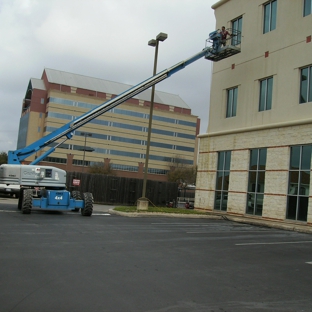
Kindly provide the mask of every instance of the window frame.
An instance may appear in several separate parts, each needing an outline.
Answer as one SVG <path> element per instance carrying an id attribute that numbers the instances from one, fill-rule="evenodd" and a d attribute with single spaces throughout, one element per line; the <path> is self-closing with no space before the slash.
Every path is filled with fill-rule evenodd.
<path id="1" fill-rule="evenodd" d="M 231 40 L 231 45 L 235 46 L 240 44 L 241 42 L 241 38 L 242 26 L 243 18 L 244 17 L 240 16 L 235 19 L 231 21 L 232 27 L 232 32 L 233 34 L 237 34 L 237 36 L 232 37 Z M 237 22 L 237 26 L 236 28 L 236 24 Z"/>
<path id="2" fill-rule="evenodd" d="M 312 14 L 312 0 L 304 0 L 303 7 L 303 17 L 305 17 Z"/>
<path id="3" fill-rule="evenodd" d="M 277 15 L 277 0 L 272 0 L 263 4 L 263 34 L 269 33 L 270 32 L 276 29 Z M 267 10 L 269 7 L 269 11 Z M 273 9 L 273 13 L 272 11 Z M 268 13 L 268 17 L 267 15 Z"/>
<path id="4" fill-rule="evenodd" d="M 286 219 L 291 220 L 307 222 L 308 213 L 309 207 L 310 185 L 311 169 L 312 145 L 296 145 L 290 147 L 290 161 L 288 177 L 287 203 L 286 210 Z M 298 161 L 296 161 L 295 149 L 299 150 Z M 304 186 L 304 181 L 308 181 L 308 185 L 307 192 Z M 307 154 L 304 154 L 304 149 L 308 149 L 309 154 L 307 159 Z M 303 190 L 305 194 L 302 194 Z"/>
<path id="5" fill-rule="evenodd" d="M 312 102 L 312 65 L 308 66 L 307 66 L 300 69 L 300 87 L 299 104 L 303 104 L 307 103 Z M 304 71 L 307 70 L 307 76 L 306 83 L 307 84 L 303 85 L 303 71 Z M 303 96 L 304 90 L 306 94 L 304 96 L 306 97 L 304 101 Z"/>
<path id="6" fill-rule="evenodd" d="M 265 179 L 267 156 L 267 148 L 258 148 L 250 150 L 249 166 L 248 177 L 247 193 L 246 210 L 246 214 L 262 216 L 264 195 L 265 183 Z M 252 169 L 253 160 L 256 156 L 256 167 Z M 255 176 L 255 183 L 251 183 L 252 174 Z M 263 176 L 263 187 L 261 187 L 261 176 Z M 265 167 L 261 168 L 261 161 L 263 162 L 264 159 L 264 166 Z"/>
<path id="7" fill-rule="evenodd" d="M 237 108 L 238 89 L 238 86 L 232 88 L 230 88 L 226 90 L 227 94 L 227 99 L 226 114 L 226 118 L 234 117 L 236 116 Z"/>
<path id="8" fill-rule="evenodd" d="M 272 76 L 259 80 L 260 85 L 259 88 L 259 106 L 258 108 L 259 112 L 264 111 L 270 110 L 272 109 L 273 97 L 273 76 Z M 263 88 L 263 84 L 265 81 L 265 89 Z M 271 84 L 268 83 L 272 80 Z M 270 89 L 269 91 L 268 93 L 268 88 Z M 264 95 L 263 93 L 264 91 Z M 269 97 L 270 95 L 270 99 Z M 263 102 L 263 106 L 262 104 Z"/>
<path id="9" fill-rule="evenodd" d="M 231 158 L 231 151 L 219 151 L 218 154 L 218 160 L 216 174 L 216 185 L 215 190 L 214 209 L 217 210 L 223 211 L 227 211 L 228 194 L 230 174 Z M 219 181 L 220 178 L 220 183 L 218 183 Z M 217 186 L 220 185 L 220 188 Z M 225 183 L 228 182 L 228 184 Z"/>

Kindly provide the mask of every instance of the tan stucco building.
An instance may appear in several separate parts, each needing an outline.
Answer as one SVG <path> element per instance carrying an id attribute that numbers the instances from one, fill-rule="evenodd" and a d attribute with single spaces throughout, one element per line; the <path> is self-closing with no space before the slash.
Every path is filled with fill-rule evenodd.
<path id="1" fill-rule="evenodd" d="M 111 167 L 116 176 L 143 179 L 151 99 L 151 90 L 148 89 L 107 112 L 74 131 L 72 139 L 65 142 L 57 147 L 55 151 L 43 160 L 41 164 L 56 166 L 68 171 L 82 171 L 87 172 L 89 166 L 100 163 Z M 24 148 L 68 123 L 132 87 L 122 83 L 46 68 L 43 72 L 41 79 L 31 78 L 29 82 L 23 103 L 18 138 L 18 149 Z M 148 179 L 162 181 L 167 181 L 167 174 L 172 167 L 181 162 L 188 166 L 195 166 L 197 158 L 197 138 L 200 126 L 200 119 L 191 113 L 191 108 L 177 95 L 163 92 L 156 90 L 154 98 L 154 107 L 148 170 Z M 26 163 L 41 155 L 47 148 L 26 159 Z"/>
<path id="2" fill-rule="evenodd" d="M 212 7 L 215 11 L 217 29 L 223 26 L 227 28 L 238 28 L 241 32 L 241 52 L 224 60 L 214 63 L 210 99 L 209 122 L 207 133 L 200 136 L 200 145 L 196 189 L 195 208 L 207 210 L 216 213 L 270 221 L 305 224 L 312 227 L 311 159 L 312 143 L 312 23 L 311 0 L 276 0 L 272 1 L 254 0 L 223 0 L 215 3 Z"/>

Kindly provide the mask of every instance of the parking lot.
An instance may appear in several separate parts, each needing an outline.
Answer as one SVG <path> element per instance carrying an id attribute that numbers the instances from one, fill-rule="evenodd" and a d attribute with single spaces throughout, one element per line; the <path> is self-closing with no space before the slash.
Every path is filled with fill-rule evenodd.
<path id="1" fill-rule="evenodd" d="M 131 218 L 110 214 L 106 206 L 96 205 L 94 215 L 88 218 L 74 212 L 64 213 L 53 213 L 33 211 L 31 215 L 23 215 L 16 209 L 17 199 L 0 198 L 0 311 L 92 311 L 205 312 L 312 311 L 311 287 L 312 283 L 312 235 L 220 220 L 155 217 Z"/>

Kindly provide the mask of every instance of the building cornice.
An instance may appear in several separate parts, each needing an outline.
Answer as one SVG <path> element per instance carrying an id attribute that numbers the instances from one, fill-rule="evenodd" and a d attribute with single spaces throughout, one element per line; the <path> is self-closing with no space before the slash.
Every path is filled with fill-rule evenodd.
<path id="1" fill-rule="evenodd" d="M 243 128 L 224 131 L 214 132 L 202 134 L 198 135 L 198 138 L 203 138 L 219 136 L 227 135 L 250 132 L 255 131 L 266 130 L 280 128 L 285 127 L 289 127 L 303 125 L 312 124 L 312 119 L 306 119 L 302 120 L 298 120 L 289 122 L 278 123 L 273 125 L 272 124 L 259 126 L 248 128 Z"/>
<path id="2" fill-rule="evenodd" d="M 231 0 L 221 0 L 211 6 L 211 8 L 215 10 L 216 9 L 227 2 Z"/>

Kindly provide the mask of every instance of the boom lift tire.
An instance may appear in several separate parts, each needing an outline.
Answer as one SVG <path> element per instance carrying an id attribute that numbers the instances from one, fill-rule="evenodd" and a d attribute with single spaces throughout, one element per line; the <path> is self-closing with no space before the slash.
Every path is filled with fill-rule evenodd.
<path id="1" fill-rule="evenodd" d="M 74 198 L 75 200 L 79 200 L 83 199 L 81 197 L 81 192 L 79 191 L 73 191 L 71 192 L 72 198 Z M 79 208 L 75 208 L 71 211 L 78 212 L 79 210 Z"/>
<path id="2" fill-rule="evenodd" d="M 24 188 L 22 188 L 21 187 L 20 192 L 18 199 L 18 210 L 21 210 L 23 197 Z"/>
<path id="3" fill-rule="evenodd" d="M 81 215 L 84 216 L 91 216 L 93 211 L 93 197 L 92 193 L 83 193 L 84 205 L 84 209 L 81 209 Z"/>
<path id="4" fill-rule="evenodd" d="M 21 210 L 23 214 L 29 214 L 31 213 L 32 205 L 33 190 L 31 189 L 24 189 L 24 190 L 21 203 Z"/>

